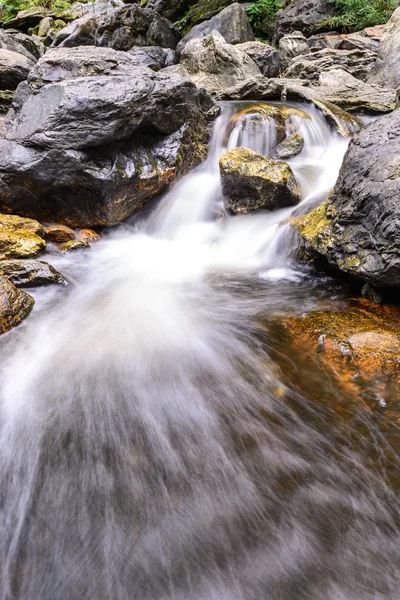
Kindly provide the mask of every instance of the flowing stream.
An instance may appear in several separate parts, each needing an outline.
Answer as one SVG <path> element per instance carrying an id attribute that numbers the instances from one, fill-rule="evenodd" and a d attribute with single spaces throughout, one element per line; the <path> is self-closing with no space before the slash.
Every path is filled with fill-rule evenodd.
<path id="1" fill-rule="evenodd" d="M 2 338 L 0 389 L 0 600 L 395 600 L 400 598 L 400 510 L 383 465 L 367 459 L 369 444 L 382 444 L 367 415 L 362 427 L 374 435 L 362 436 L 332 409 L 318 402 L 323 389 L 315 388 L 309 396 L 290 382 L 277 357 L 279 352 L 295 367 L 297 358 L 277 345 L 268 323 L 286 313 L 300 314 L 315 307 L 340 302 L 347 292 L 338 283 L 296 263 L 293 252 L 298 241 L 287 219 L 323 199 L 334 184 L 348 143 L 335 135 L 317 110 L 308 105 L 287 105 L 286 130 L 298 130 L 306 140 L 303 153 L 289 161 L 301 189 L 303 202 L 294 208 L 231 217 L 224 214 L 217 160 L 226 150 L 242 144 L 269 155 L 276 141 L 275 122 L 243 103 L 225 105 L 215 125 L 208 160 L 171 189 L 156 205 L 106 233 L 90 252 L 65 256 L 55 253 L 49 259 L 71 282 L 67 290 L 35 289 L 35 311 L 20 327 Z"/>

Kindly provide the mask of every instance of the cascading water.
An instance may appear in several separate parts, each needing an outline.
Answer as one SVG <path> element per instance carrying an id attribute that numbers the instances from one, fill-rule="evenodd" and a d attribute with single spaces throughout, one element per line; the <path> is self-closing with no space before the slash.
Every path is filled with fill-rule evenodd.
<path id="1" fill-rule="evenodd" d="M 283 384 L 277 367 L 268 356 L 269 334 L 260 317 L 292 310 L 300 312 L 329 297 L 329 281 L 322 292 L 318 280 L 289 260 L 292 241 L 286 221 L 294 209 L 231 217 L 224 215 L 217 161 L 224 151 L 240 142 L 261 149 L 249 116 L 231 121 L 243 106 L 226 105 L 216 124 L 208 160 L 169 192 L 153 212 L 112 230 L 90 253 L 72 257 L 55 256 L 53 261 L 74 283 L 63 298 L 50 291 L 40 291 L 33 316 L 4 340 L 0 355 L 3 368 L 0 381 L 0 600 L 386 600 L 400 597 L 400 514 L 395 497 L 382 476 L 366 465 L 353 446 L 346 425 Z M 317 111 L 308 106 L 292 108 L 285 125 L 299 130 L 306 142 L 304 151 L 290 163 L 302 190 L 302 207 L 323 197 L 334 183 L 347 143 L 333 135 Z M 264 152 L 272 150 L 274 125 L 267 118 L 268 136 L 260 128 Z"/>

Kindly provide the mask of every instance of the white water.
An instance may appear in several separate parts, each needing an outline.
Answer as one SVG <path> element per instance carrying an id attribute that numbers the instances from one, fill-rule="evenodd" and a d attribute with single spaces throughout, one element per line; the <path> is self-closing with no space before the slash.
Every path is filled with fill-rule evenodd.
<path id="1" fill-rule="evenodd" d="M 75 283 L 64 298 L 56 290 L 37 292 L 38 308 L 23 325 L 6 337 L 2 351 L 0 445 L 0 600 L 383 600 L 398 598 L 400 550 L 396 501 L 379 477 L 367 471 L 358 455 L 331 431 L 321 433 L 290 407 L 294 401 L 315 421 L 317 414 L 300 396 L 284 388 L 264 349 L 256 321 L 260 313 L 305 309 L 314 303 L 312 278 L 289 258 L 294 239 L 286 222 L 294 209 L 223 218 L 217 159 L 241 137 L 229 124 L 234 109 L 228 105 L 216 124 L 208 161 L 175 186 L 150 215 L 113 230 L 89 253 L 52 260 Z M 335 181 L 347 143 L 333 135 L 318 112 L 307 106 L 311 118 L 298 123 L 306 142 L 304 152 L 290 162 L 302 191 L 302 208 L 324 197 Z M 271 131 L 263 142 L 270 149 Z"/>

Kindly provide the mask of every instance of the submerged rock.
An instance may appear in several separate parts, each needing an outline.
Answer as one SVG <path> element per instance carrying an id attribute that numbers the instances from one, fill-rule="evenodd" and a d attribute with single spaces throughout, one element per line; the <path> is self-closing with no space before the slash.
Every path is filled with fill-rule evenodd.
<path id="1" fill-rule="evenodd" d="M 66 285 L 67 283 L 63 276 L 53 267 L 46 262 L 35 260 L 0 260 L 0 275 L 9 279 L 16 287 L 33 287 L 46 285 L 59 284 Z"/>
<path id="2" fill-rule="evenodd" d="M 34 300 L 30 295 L 14 286 L 8 279 L 0 275 L 0 334 L 3 334 L 19 324 L 22 320 L 28 316 L 32 309 L 34 304 Z"/>
<path id="3" fill-rule="evenodd" d="M 369 282 L 376 287 L 400 287 L 400 206 L 398 200 L 400 196 L 400 108 L 391 114 L 383 117 L 363 128 L 351 141 L 333 192 L 325 202 L 307 215 L 298 219 L 297 227 L 309 247 L 326 258 L 332 265 L 345 272 Z"/>
<path id="4" fill-rule="evenodd" d="M 274 151 L 274 157 L 281 160 L 285 160 L 295 156 L 301 153 L 304 147 L 304 138 L 298 133 L 294 133 L 278 144 Z"/>
<path id="5" fill-rule="evenodd" d="M 260 74 L 259 69 L 249 56 L 242 50 L 225 42 L 223 38 L 218 32 L 214 31 L 204 39 L 194 39 L 187 44 L 181 55 L 181 64 L 174 71 L 190 78 L 197 86 L 205 89 L 210 93 L 219 92 L 244 80 Z"/>
<path id="6" fill-rule="evenodd" d="M 211 19 L 194 26 L 190 31 L 179 43 L 177 47 L 178 55 L 182 52 L 189 42 L 193 40 L 201 39 L 208 36 L 213 32 L 218 32 L 228 44 L 238 44 L 255 40 L 254 35 L 245 10 L 241 5 L 237 3 L 231 4 Z"/>
<path id="7" fill-rule="evenodd" d="M 294 205 L 300 201 L 300 193 L 291 169 L 287 163 L 275 161 L 246 148 L 238 147 L 224 154 L 221 158 L 219 163 L 221 176 L 222 190 L 225 197 L 226 206 L 235 213 L 247 213 L 253 210 L 262 209 L 272 210 Z"/>
<path id="8" fill-rule="evenodd" d="M 13 110 L 4 125 L 5 139 L 0 139 L 0 210 L 36 217 L 42 221 L 62 223 L 74 227 L 92 227 L 117 223 L 128 216 L 150 198 L 158 194 L 177 178 L 183 175 L 206 156 L 210 122 L 219 111 L 209 96 L 186 79 L 169 74 L 157 73 L 138 65 L 131 55 L 104 48 L 81 47 L 50 50 L 37 64 L 30 74 L 29 81 L 19 87 Z"/>

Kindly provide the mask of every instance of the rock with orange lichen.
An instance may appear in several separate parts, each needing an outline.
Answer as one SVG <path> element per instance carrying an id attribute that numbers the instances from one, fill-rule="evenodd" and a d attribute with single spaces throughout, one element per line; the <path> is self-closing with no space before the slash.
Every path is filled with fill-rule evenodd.
<path id="1" fill-rule="evenodd" d="M 7 278 L 0 276 L 0 335 L 8 331 L 20 323 L 23 319 L 27 317 L 31 310 L 34 304 L 34 300 L 30 295 L 14 286 Z"/>

